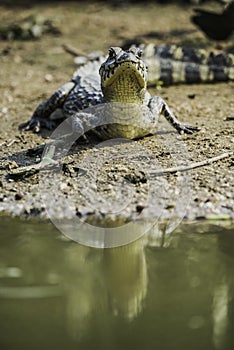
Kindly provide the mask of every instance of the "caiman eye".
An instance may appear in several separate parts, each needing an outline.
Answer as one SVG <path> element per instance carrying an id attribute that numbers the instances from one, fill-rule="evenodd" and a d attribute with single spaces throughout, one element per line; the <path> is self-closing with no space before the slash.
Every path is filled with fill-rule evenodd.
<path id="1" fill-rule="evenodd" d="M 136 57 L 137 55 L 140 59 L 142 56 L 142 50 L 140 49 L 139 48 L 136 52 Z"/>
<path id="2" fill-rule="evenodd" d="M 141 49 L 134 46 L 130 48 L 129 51 L 130 52 L 134 54 L 136 56 L 134 57 L 141 58 L 142 56 L 142 50 Z"/>
<path id="3" fill-rule="evenodd" d="M 115 50 L 112 48 L 110 48 L 109 51 L 109 58 L 114 58 L 116 55 Z"/>

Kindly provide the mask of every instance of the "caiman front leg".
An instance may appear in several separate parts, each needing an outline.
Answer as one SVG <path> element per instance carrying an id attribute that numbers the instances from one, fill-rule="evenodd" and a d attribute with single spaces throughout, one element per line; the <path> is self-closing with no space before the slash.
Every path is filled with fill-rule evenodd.
<path id="1" fill-rule="evenodd" d="M 55 91 L 52 96 L 48 99 L 39 104 L 33 114 L 32 118 L 27 122 L 21 125 L 20 124 L 20 129 L 25 130 L 31 130 L 37 133 L 41 130 L 41 127 L 44 127 L 50 130 L 54 127 L 55 123 L 49 119 L 50 115 L 57 109 L 62 107 L 63 104 L 69 94 L 75 86 L 75 82 L 68 82 Z"/>
<path id="2" fill-rule="evenodd" d="M 93 130 L 97 127 L 102 124 L 102 117 L 100 120 L 100 116 L 90 113 L 78 112 L 65 120 L 65 122 L 69 124 L 65 126 L 62 122 L 53 135 L 53 139 L 45 146 L 41 147 L 41 152 L 45 151 L 44 152 L 43 157 L 39 163 L 21 167 L 14 169 L 9 173 L 9 177 L 17 179 L 26 177 L 31 176 L 45 168 L 48 168 L 48 166 L 58 164 L 58 160 L 61 159 L 67 155 L 67 153 L 74 143 L 89 130 Z"/>
<path id="3" fill-rule="evenodd" d="M 152 96 L 149 102 L 149 107 L 151 111 L 154 115 L 163 115 L 170 124 L 180 133 L 193 134 L 194 131 L 198 131 L 201 129 L 200 128 L 180 122 L 175 116 L 166 103 L 162 98 L 158 96 L 154 96 L 153 98 Z"/>
<path id="4" fill-rule="evenodd" d="M 59 125 L 53 133 L 54 144 L 58 145 L 62 145 L 64 149 L 68 147 L 78 140 L 79 138 L 84 136 L 89 130 L 95 133 L 95 129 L 100 125 L 102 125 L 103 118 L 99 116 L 101 115 L 96 115 L 93 111 L 87 112 L 80 111 L 75 113 L 69 117 L 62 123 Z"/>

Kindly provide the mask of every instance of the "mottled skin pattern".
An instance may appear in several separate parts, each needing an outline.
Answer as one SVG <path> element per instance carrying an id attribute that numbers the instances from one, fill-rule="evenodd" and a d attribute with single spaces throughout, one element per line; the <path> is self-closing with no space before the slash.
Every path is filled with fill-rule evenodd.
<path id="1" fill-rule="evenodd" d="M 118 47 L 114 47 L 109 49 L 109 54 L 105 62 L 101 64 L 99 72 L 100 78 L 97 77 L 96 68 L 93 69 L 95 64 L 100 66 L 100 61 L 90 63 L 90 69 L 88 64 L 78 70 L 73 77 L 72 81 L 64 85 L 60 88 L 47 100 L 41 103 L 35 111 L 31 119 L 23 128 L 39 132 L 41 127 L 53 128 L 53 123 L 50 119 L 51 114 L 58 109 L 61 110 L 63 118 L 71 117 L 74 129 L 80 132 L 89 130 L 93 124 L 95 133 L 103 139 L 114 137 L 123 137 L 132 139 L 141 137 L 155 132 L 157 127 L 158 117 L 162 114 L 172 126 L 179 132 L 191 134 L 199 128 L 181 123 L 174 115 L 166 103 L 161 97 L 155 96 L 152 97 L 147 90 L 146 84 L 147 80 L 147 68 L 141 57 L 141 49 L 133 47 L 125 51 Z M 99 106 L 105 102 L 104 112 L 101 112 L 99 107 L 97 113 L 93 107 L 91 112 L 84 109 L 91 106 Z"/>
<path id="2" fill-rule="evenodd" d="M 222 82 L 234 80 L 234 56 L 232 53 L 208 51 L 204 49 L 198 49 L 182 47 L 174 45 L 163 45 L 156 46 L 153 44 L 147 44 L 145 45 L 139 45 L 143 53 L 143 59 L 149 68 L 148 77 L 148 85 L 154 86 L 158 81 L 162 81 L 166 85 L 182 83 L 209 83 Z"/>
<path id="3" fill-rule="evenodd" d="M 201 48 L 183 47 L 175 45 L 165 45 L 167 44 L 155 45 L 151 43 L 147 44 L 142 44 L 138 47 L 142 50 L 142 58 L 148 67 L 147 85 L 155 87 L 159 80 L 165 85 L 197 83 L 209 83 L 224 82 L 234 80 L 234 56 L 231 52 L 209 51 Z M 88 61 L 93 63 L 89 66 L 89 70 L 93 72 L 96 70 L 97 77 L 99 68 L 96 64 L 98 60 L 99 64 L 108 58 L 103 54 L 93 52 L 87 57 L 77 57 L 77 64 L 83 64 Z M 73 76 L 80 75 L 79 69 Z"/>

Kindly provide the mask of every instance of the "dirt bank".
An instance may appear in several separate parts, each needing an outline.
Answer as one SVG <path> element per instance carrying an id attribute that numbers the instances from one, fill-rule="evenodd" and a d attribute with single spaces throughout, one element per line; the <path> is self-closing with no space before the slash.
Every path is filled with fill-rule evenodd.
<path id="1" fill-rule="evenodd" d="M 64 52 L 62 44 L 72 45 L 87 53 L 96 50 L 107 50 L 109 46 L 120 46 L 127 40 L 136 39 L 140 41 L 160 43 L 164 42 L 184 44 L 188 43 L 209 48 L 216 48 L 216 44 L 207 40 L 190 22 L 191 7 L 184 8 L 173 5 L 141 5 L 125 7 L 112 7 L 100 4 L 61 3 L 14 9 L 0 6 L 1 22 L 10 23 L 32 14 L 39 14 L 54 21 L 62 34 L 46 33 L 37 40 L 0 41 L 1 78 L 0 85 L 1 100 L 0 105 L 1 129 L 0 170 L 1 180 L 0 211 L 13 215 L 46 217 L 46 205 L 40 193 L 51 190 L 43 185 L 44 178 L 38 174 L 19 180 L 9 179 L 8 174 L 13 168 L 38 162 L 38 155 L 28 156 L 28 149 L 44 144 L 46 140 L 44 135 L 18 131 L 19 124 L 28 120 L 38 103 L 48 96 L 58 87 L 69 80 L 76 67 L 71 56 Z M 83 187 L 90 190 L 85 192 L 78 186 L 77 169 L 84 168 L 83 156 L 89 164 L 85 166 L 92 170 L 90 147 L 98 143 L 96 139 L 89 142 L 81 142 L 66 159 L 60 191 L 67 200 L 53 205 L 58 216 L 81 216 L 94 215 L 104 217 L 108 214 L 112 220 L 136 217 L 147 208 L 146 215 L 151 215 L 156 209 L 158 200 L 163 208 L 165 217 L 183 212 L 188 220 L 211 216 L 226 219 L 234 219 L 234 181 L 233 177 L 234 159 L 230 156 L 209 165 L 195 169 L 179 180 L 166 178 L 157 182 L 149 197 L 149 180 L 145 174 L 152 164 L 152 159 L 157 159 L 157 165 L 166 167 L 175 165 L 168 155 L 169 143 L 160 144 L 158 136 L 152 136 L 123 146 L 127 154 L 141 154 L 142 149 L 147 149 L 149 153 L 143 163 L 134 159 L 136 166 L 129 165 L 128 158 L 123 156 L 122 163 L 112 154 L 110 145 L 93 151 L 102 167 L 97 172 L 98 192 L 85 172 L 79 174 L 82 178 Z M 192 162 L 196 162 L 234 150 L 233 120 L 227 120 L 234 115 L 233 82 L 212 85 L 199 85 L 163 87 L 160 91 L 150 90 L 154 94 L 160 94 L 168 103 L 181 121 L 201 127 L 201 131 L 192 135 L 182 136 L 185 158 Z M 156 195 L 159 188 L 164 188 L 160 201 Z M 121 184 L 121 190 L 116 190 L 116 181 Z M 219 44 L 227 47 L 234 43 L 230 42 Z M 121 153 L 121 145 L 117 145 L 116 152 Z"/>

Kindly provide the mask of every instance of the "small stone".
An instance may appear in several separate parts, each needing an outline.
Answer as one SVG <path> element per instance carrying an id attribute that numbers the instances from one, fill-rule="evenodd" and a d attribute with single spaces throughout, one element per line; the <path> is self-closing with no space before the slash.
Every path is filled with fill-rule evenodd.
<path id="1" fill-rule="evenodd" d="M 136 206 L 136 210 L 139 214 L 140 213 L 145 209 L 145 205 L 140 203 L 137 205 Z"/>
<path id="2" fill-rule="evenodd" d="M 194 99 L 195 99 L 196 95 L 195 93 L 192 93 L 187 95 L 189 97 L 187 98 Z"/>
<path id="3" fill-rule="evenodd" d="M 42 33 L 42 29 L 41 26 L 40 26 L 36 24 L 32 26 L 31 31 L 33 37 L 37 38 L 41 37 Z"/>
<path id="4" fill-rule="evenodd" d="M 67 184 L 65 183 L 61 183 L 59 187 L 61 191 L 65 191 L 63 190 L 67 189 Z"/>
<path id="5" fill-rule="evenodd" d="M 18 200 L 16 201 L 23 199 L 24 195 L 20 192 L 17 192 L 15 195 L 15 200 Z"/>
<path id="6" fill-rule="evenodd" d="M 53 80 L 53 76 L 50 74 L 46 74 L 45 77 L 45 81 L 47 82 L 51 82 Z"/>
<path id="7" fill-rule="evenodd" d="M 7 114 L 8 110 L 9 109 L 5 106 L 1 108 L 3 109 L 0 111 L 4 114 Z"/>

